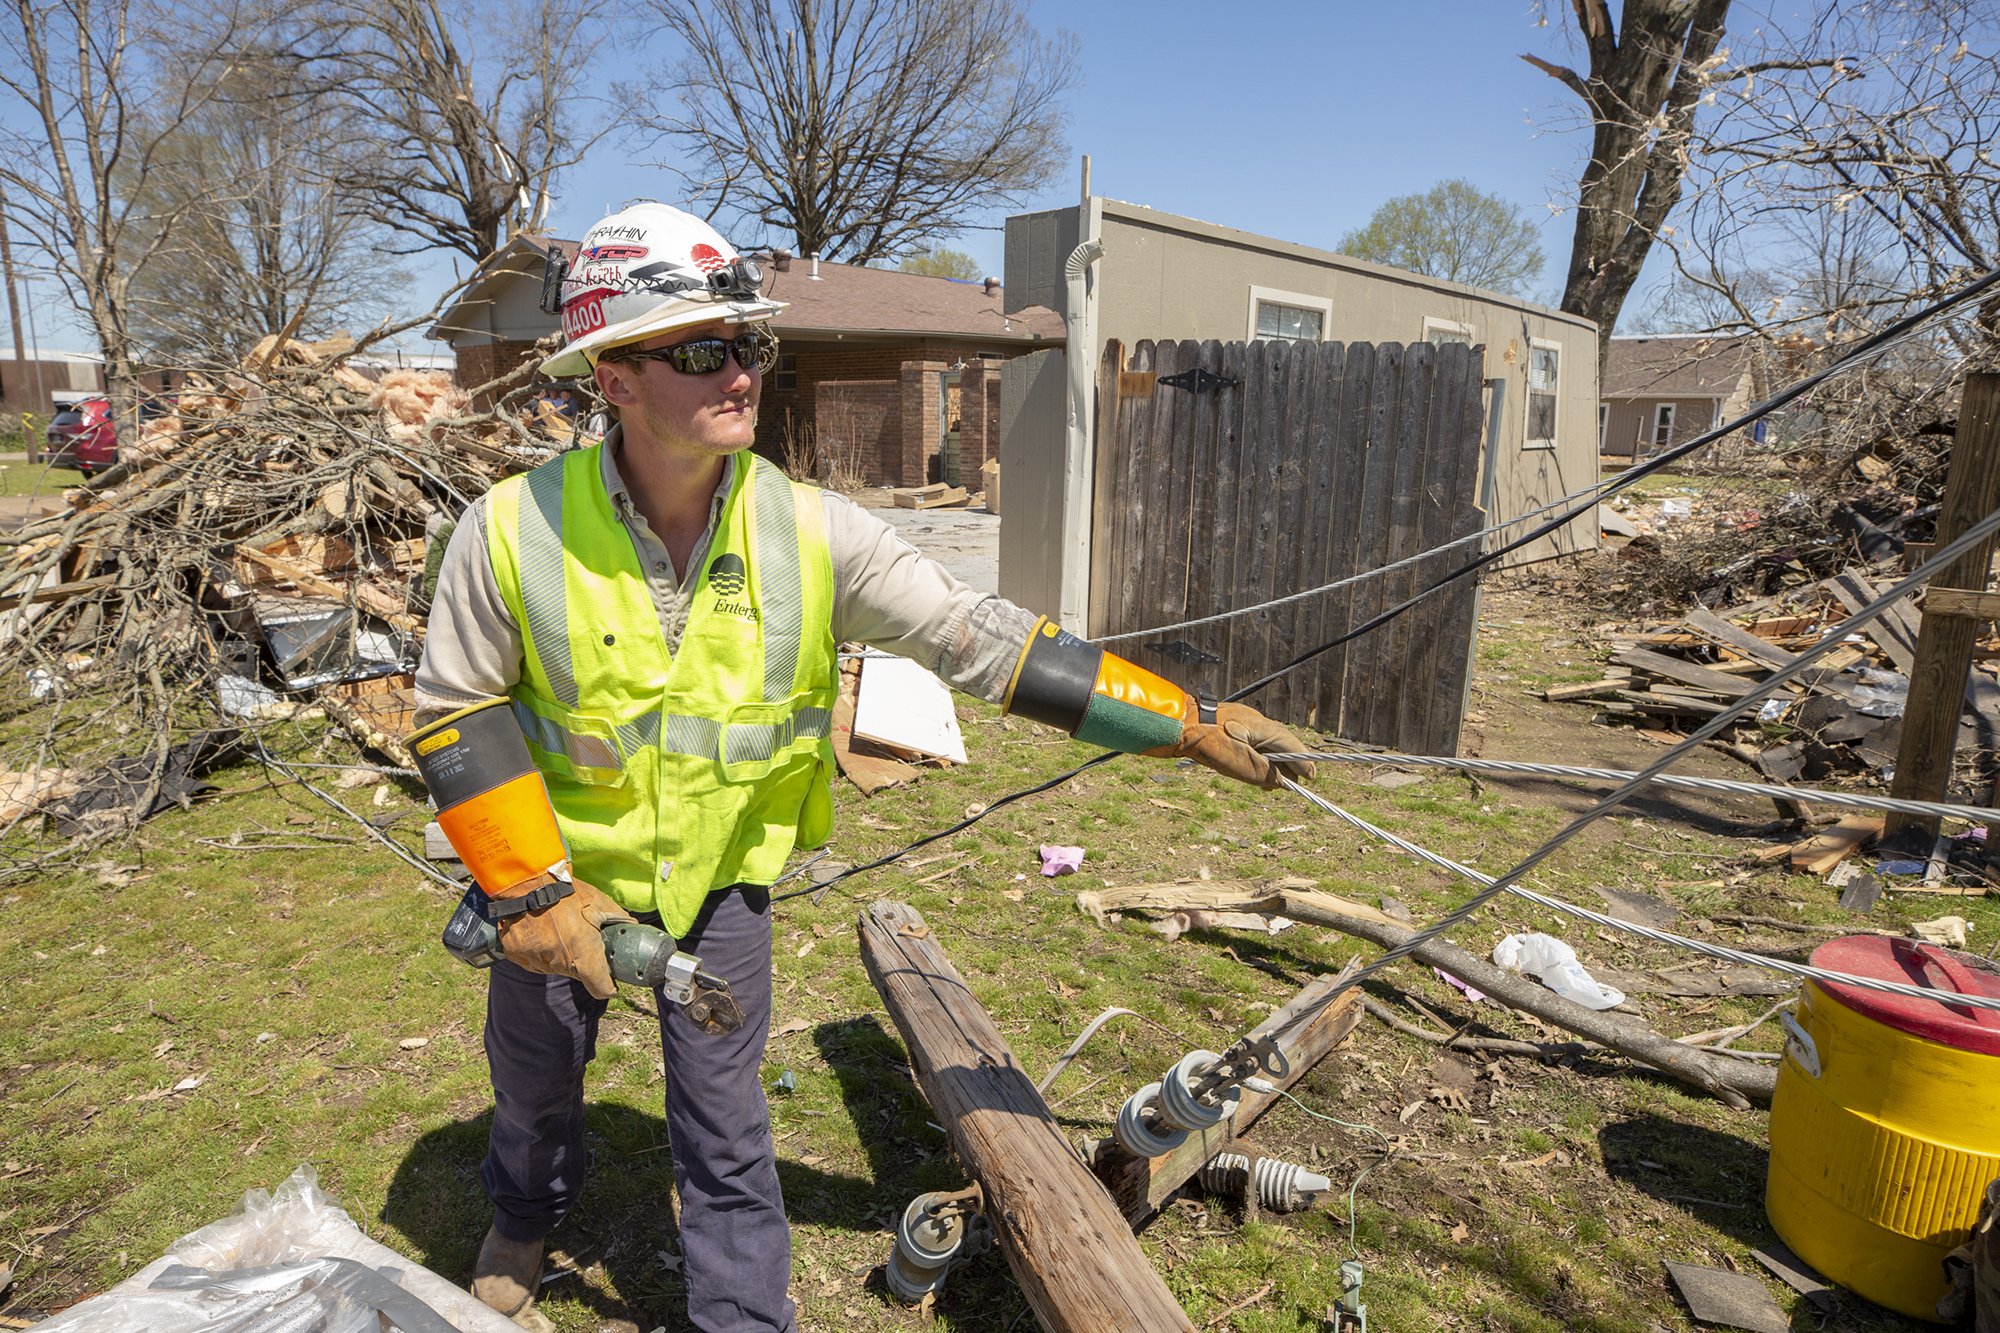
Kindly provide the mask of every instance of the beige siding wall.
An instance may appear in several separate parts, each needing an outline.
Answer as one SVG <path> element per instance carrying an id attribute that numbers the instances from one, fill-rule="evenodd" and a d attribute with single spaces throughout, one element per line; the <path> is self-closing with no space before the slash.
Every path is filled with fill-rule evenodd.
<path id="1" fill-rule="evenodd" d="M 1323 310 L 1326 341 L 1419 342 L 1438 324 L 1457 325 L 1486 350 L 1486 377 L 1505 381 L 1497 456 L 1496 510 L 1501 517 L 1523 513 L 1595 481 L 1597 463 L 1597 332 L 1593 325 L 1574 316 L 1326 252 L 1107 200 L 1099 200 L 1104 255 L 1095 267 L 1099 336 L 1132 344 L 1146 338 L 1244 340 L 1253 334 L 1253 288 L 1267 299 Z M 1007 220 L 1006 298 L 1010 309 L 1032 303 L 1065 310 L 1063 263 L 1081 233 L 1077 209 L 1061 209 Z M 1558 413 L 1554 448 L 1527 446 L 1527 357 L 1537 341 L 1559 350 Z M 1509 557 L 1513 564 L 1597 546 L 1596 524 L 1584 518 Z"/>
<path id="2" fill-rule="evenodd" d="M 1655 429 L 1658 407 L 1669 402 L 1675 407 L 1672 426 L 1664 445 L 1679 444 L 1709 430 L 1716 420 L 1716 399 L 1702 398 L 1645 398 L 1609 401 L 1602 451 L 1608 457 L 1643 456 L 1657 451 Z"/>

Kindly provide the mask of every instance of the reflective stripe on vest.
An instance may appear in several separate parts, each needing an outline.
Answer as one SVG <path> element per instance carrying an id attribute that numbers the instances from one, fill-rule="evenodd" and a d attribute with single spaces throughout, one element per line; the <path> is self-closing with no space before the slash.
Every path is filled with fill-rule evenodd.
<path id="1" fill-rule="evenodd" d="M 487 547 L 503 597 L 524 632 L 524 671 L 513 704 L 548 786 L 578 874 L 634 911 L 658 910 L 671 933 L 684 933 L 711 887 L 776 879 L 793 845 L 823 841 L 830 821 L 831 718 L 836 666 L 831 631 L 832 580 L 817 491 L 792 484 L 776 467 L 747 453 L 736 455 L 678 653 L 669 653 L 637 551 L 602 485 L 600 447 L 573 452 L 490 491 Z"/>

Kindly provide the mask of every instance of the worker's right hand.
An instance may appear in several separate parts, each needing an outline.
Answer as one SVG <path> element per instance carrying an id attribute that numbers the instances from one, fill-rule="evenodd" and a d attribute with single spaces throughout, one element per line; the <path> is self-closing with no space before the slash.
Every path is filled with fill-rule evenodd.
<path id="1" fill-rule="evenodd" d="M 498 925 L 501 951 L 506 960 L 534 973 L 566 976 L 581 982 L 594 998 L 609 999 L 616 993 L 601 928 L 610 923 L 635 919 L 609 897 L 582 880 L 572 880 L 572 892 L 547 907 L 500 918 Z M 524 892 L 536 886 L 522 885 Z"/>

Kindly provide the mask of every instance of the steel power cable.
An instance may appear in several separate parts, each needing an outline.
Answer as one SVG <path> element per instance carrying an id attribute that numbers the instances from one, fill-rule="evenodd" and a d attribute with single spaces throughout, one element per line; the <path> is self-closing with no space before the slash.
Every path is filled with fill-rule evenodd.
<path id="1" fill-rule="evenodd" d="M 1734 419 L 1623 472 L 1593 496 L 1515 538 L 1469 560 L 1401 602 L 1305 652 L 1226 696 L 1228 702 L 1242 701 L 1307 662 L 1397 619 L 1428 597 L 1571 522 L 1607 497 L 1785 406 L 1905 338 L 1932 319 L 2000 285 L 1999 267 L 1863 339 L 1830 365 L 1787 386 Z M 802 896 L 822 897 L 849 879 L 890 864 L 919 849 L 971 827 L 993 812 L 1060 785 L 1121 755 L 1108 750 L 1039 784 L 1003 795 L 979 811 L 878 858 L 851 867 L 810 888 L 771 897 L 774 904 Z M 1454 545 L 1447 544 L 1423 555 L 1438 554 Z M 1703 728 L 1704 738 L 1715 733 Z M 1733 717 L 1734 710 L 1717 717 Z"/>

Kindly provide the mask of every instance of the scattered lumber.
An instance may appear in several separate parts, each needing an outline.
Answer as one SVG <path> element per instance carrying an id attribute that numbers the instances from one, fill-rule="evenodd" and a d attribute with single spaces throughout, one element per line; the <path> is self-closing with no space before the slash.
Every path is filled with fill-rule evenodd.
<path id="1" fill-rule="evenodd" d="M 966 507 L 970 502 L 970 495 L 964 487 L 948 486 L 943 483 L 932 483 L 921 487 L 893 488 L 890 493 L 896 507 L 917 510 L 952 507 Z"/>
<path id="2" fill-rule="evenodd" d="M 979 1005 L 918 912 L 904 904 L 879 900 L 860 915 L 858 925 L 862 962 L 910 1051 L 918 1082 L 961 1161 L 983 1191 L 985 1218 L 1040 1326 L 1051 1333 L 1192 1333 L 1192 1324 L 1141 1250 L 1119 1209 L 1065 1140 L 1058 1123 L 985 1010 Z"/>
<path id="3" fill-rule="evenodd" d="M 1111 1138 L 1101 1141 L 1093 1157 L 1093 1169 L 1135 1230 L 1142 1228 L 1190 1178 L 1218 1152 L 1232 1150 L 1254 1122 L 1290 1088 L 1346 1039 L 1360 1017 L 1359 991 L 1345 990 L 1294 1029 L 1294 1020 L 1335 991 L 1360 967 L 1357 961 L 1338 974 L 1320 975 L 1248 1034 L 1253 1039 L 1272 1035 L 1290 1065 L 1284 1077 L 1263 1076 L 1277 1091 L 1265 1092 L 1246 1087 L 1232 1117 L 1210 1130 L 1193 1133 L 1175 1150 L 1158 1158 L 1135 1158 Z"/>

